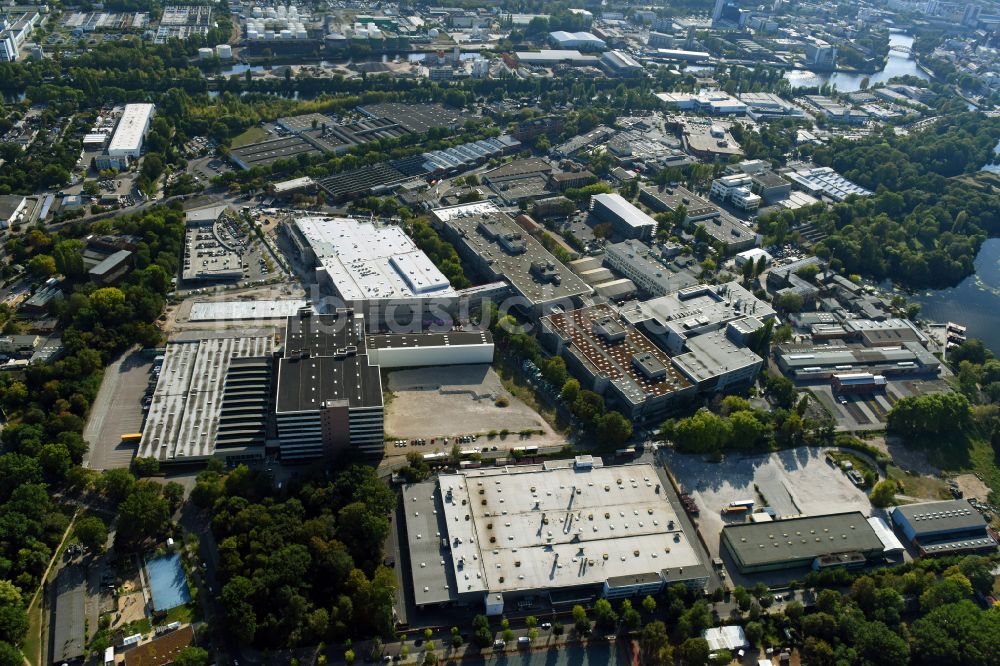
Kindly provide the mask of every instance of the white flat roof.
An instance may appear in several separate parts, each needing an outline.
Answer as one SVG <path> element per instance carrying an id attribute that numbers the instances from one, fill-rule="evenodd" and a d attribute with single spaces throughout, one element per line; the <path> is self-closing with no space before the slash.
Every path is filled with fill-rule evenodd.
<path id="1" fill-rule="evenodd" d="M 455 293 L 446 277 L 398 226 L 377 227 L 371 223 L 344 218 L 305 217 L 295 220 L 296 226 L 309 243 L 321 267 L 330 277 L 342 297 L 351 300 L 450 296 Z"/>
<path id="2" fill-rule="evenodd" d="M 138 152 L 142 145 L 143 137 L 155 108 L 154 104 L 127 104 L 108 147 L 108 151 L 110 155 L 128 152 Z"/>
<path id="3" fill-rule="evenodd" d="M 306 301 L 301 299 L 286 299 L 284 300 L 226 301 L 193 303 L 189 317 L 190 321 L 246 320 L 257 319 L 283 319 L 294 315 L 302 308 L 306 306 Z"/>
<path id="4" fill-rule="evenodd" d="M 438 477 L 447 532 L 439 538 L 448 538 L 457 593 L 528 591 L 604 583 L 609 577 L 660 572 L 664 569 L 699 565 L 699 559 L 666 497 L 655 469 L 649 463 L 608 467 L 548 467 L 544 469 L 501 468 L 470 470 Z M 404 496 L 404 510 L 412 511 L 409 491 Z"/>

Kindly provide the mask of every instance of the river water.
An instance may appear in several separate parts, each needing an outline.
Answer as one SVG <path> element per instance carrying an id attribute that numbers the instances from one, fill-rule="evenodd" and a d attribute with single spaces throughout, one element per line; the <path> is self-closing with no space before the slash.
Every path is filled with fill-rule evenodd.
<path id="1" fill-rule="evenodd" d="M 912 47 L 913 37 L 900 33 L 891 33 L 890 38 L 890 49 L 885 67 L 879 72 L 871 74 L 855 74 L 843 72 L 821 73 L 798 69 L 788 70 L 785 75 L 792 87 L 818 87 L 826 83 L 836 84 L 838 92 L 853 92 L 860 89 L 862 81 L 867 77 L 870 85 L 887 81 L 891 78 L 900 76 L 911 75 L 927 80 L 927 76 L 908 53 L 892 50 L 894 46 Z"/>
<path id="2" fill-rule="evenodd" d="M 956 287 L 917 294 L 911 299 L 921 304 L 921 317 L 943 323 L 951 321 L 968 326 L 967 336 L 981 339 L 994 352 L 1000 353 L 1000 239 L 988 239 L 982 245 L 975 261 L 975 274 L 966 278 Z"/>

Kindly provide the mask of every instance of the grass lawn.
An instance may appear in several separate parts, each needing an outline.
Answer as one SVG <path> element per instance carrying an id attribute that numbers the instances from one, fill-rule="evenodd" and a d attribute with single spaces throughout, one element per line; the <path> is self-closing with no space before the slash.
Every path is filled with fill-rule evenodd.
<path id="1" fill-rule="evenodd" d="M 192 623 L 195 619 L 196 604 L 193 602 L 170 609 L 167 614 L 162 624 L 169 624 L 176 621 L 183 623 Z"/>
<path id="2" fill-rule="evenodd" d="M 22 651 L 28 662 L 34 666 L 41 666 L 41 643 L 42 625 L 41 596 L 28 610 L 29 628 L 24 640 Z"/>
<path id="3" fill-rule="evenodd" d="M 133 621 L 122 627 L 125 637 L 139 633 L 146 635 L 150 634 L 152 631 L 152 623 L 148 617 L 145 617 L 140 620 Z"/>
<path id="4" fill-rule="evenodd" d="M 983 481 L 991 490 L 989 500 L 992 504 L 1000 501 L 1000 467 L 996 456 L 989 441 L 977 438 L 972 438 L 965 449 L 956 446 L 940 449 L 929 455 L 931 463 L 947 471 L 957 473 L 977 473 L 981 476 Z"/>
<path id="5" fill-rule="evenodd" d="M 900 485 L 900 494 L 935 500 L 942 499 L 952 499 L 946 483 L 934 477 L 910 474 L 893 465 L 887 465 L 888 477 Z"/>
<path id="6" fill-rule="evenodd" d="M 267 138 L 267 134 L 265 130 L 259 127 L 251 127 L 243 133 L 232 139 L 231 148 L 238 148 L 250 144 L 262 141 Z"/>

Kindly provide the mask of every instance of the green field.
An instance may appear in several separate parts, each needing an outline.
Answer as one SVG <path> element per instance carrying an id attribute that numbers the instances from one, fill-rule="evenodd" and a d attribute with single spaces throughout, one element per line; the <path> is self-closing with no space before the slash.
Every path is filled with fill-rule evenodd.
<path id="1" fill-rule="evenodd" d="M 252 127 L 236 137 L 232 140 L 231 147 L 235 149 L 246 145 L 262 141 L 267 138 L 267 134 L 265 130 L 259 127 Z"/>

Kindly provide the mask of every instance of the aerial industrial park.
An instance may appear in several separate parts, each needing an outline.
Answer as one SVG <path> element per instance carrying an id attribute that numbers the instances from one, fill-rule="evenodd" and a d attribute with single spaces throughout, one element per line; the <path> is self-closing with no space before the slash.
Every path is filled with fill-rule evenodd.
<path id="1" fill-rule="evenodd" d="M 135 3 L 10 5 L 0 10 L 0 555 L 0 666 L 169 666 L 390 663 L 721 665 L 994 665 L 1000 633 L 1000 278 L 996 270 L 1000 231 L 1000 4 L 887 0 L 824 3 L 685 0 L 678 3 L 522 3 L 224 2 L 171 5 Z"/>

